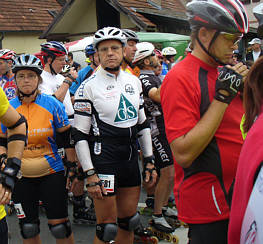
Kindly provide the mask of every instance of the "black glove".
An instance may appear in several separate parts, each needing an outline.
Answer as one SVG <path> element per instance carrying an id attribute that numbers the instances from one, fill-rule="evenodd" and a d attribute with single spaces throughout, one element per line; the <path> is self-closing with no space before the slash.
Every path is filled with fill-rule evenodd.
<path id="1" fill-rule="evenodd" d="M 21 160 L 17 158 L 13 157 L 14 158 L 8 158 L 6 162 L 5 168 L 0 173 L 0 183 L 6 187 L 7 187 L 13 191 L 15 183 L 16 183 L 17 179 L 21 176 L 20 174 Z"/>
<path id="2" fill-rule="evenodd" d="M 153 168 L 149 168 L 148 169 L 147 164 L 151 163 L 150 164 L 154 165 L 155 163 L 155 159 L 153 155 L 148 157 L 143 158 L 143 163 L 144 163 L 142 175 L 144 181 L 146 176 L 146 172 L 147 170 L 150 174 L 151 175 L 152 175 L 152 172 L 157 169 L 155 167 Z M 152 176 L 150 176 L 150 181 L 152 177 Z"/>
<path id="3" fill-rule="evenodd" d="M 219 75 L 217 81 L 216 80 L 215 96 L 214 98 L 219 101 L 225 103 L 230 104 L 238 92 L 242 89 L 243 83 L 242 81 L 243 77 L 239 74 L 237 73 L 233 70 L 226 67 L 224 67 L 219 71 Z M 229 95 L 225 95 L 220 92 L 220 90 L 222 90 L 227 91 Z"/>

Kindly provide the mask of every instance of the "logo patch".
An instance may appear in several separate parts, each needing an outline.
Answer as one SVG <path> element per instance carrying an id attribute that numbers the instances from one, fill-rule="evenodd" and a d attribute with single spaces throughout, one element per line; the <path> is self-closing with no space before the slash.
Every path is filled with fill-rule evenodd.
<path id="1" fill-rule="evenodd" d="M 135 119 L 136 117 L 137 119 L 137 112 L 133 105 L 129 101 L 122 93 L 121 95 L 118 110 L 116 115 L 115 118 L 114 122 L 122 122 Z"/>
<path id="2" fill-rule="evenodd" d="M 135 93 L 134 89 L 131 84 L 126 84 L 125 87 L 125 92 L 131 94 L 129 95 L 134 95 Z"/>
<path id="3" fill-rule="evenodd" d="M 108 85 L 106 89 L 108 90 L 112 90 L 114 87 L 114 85 Z"/>
<path id="4" fill-rule="evenodd" d="M 74 104 L 74 108 L 76 111 L 83 112 L 90 114 L 91 114 L 91 104 L 86 102 L 77 102 Z"/>

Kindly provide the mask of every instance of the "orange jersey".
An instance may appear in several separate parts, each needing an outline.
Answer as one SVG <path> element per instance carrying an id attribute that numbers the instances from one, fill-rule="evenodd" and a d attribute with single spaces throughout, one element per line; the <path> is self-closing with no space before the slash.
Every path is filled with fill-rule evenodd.
<path id="1" fill-rule="evenodd" d="M 69 124 L 69 122 L 63 105 L 53 97 L 45 94 L 39 94 L 35 101 L 29 104 L 22 104 L 18 98 L 11 100 L 10 103 L 17 111 L 26 117 L 28 124 L 28 143 L 24 151 L 21 166 L 22 175 L 26 177 L 39 177 L 64 170 L 63 164 L 57 150 L 57 146 L 55 141 L 56 137 L 56 129 L 63 127 Z M 2 125 L 3 133 L 7 129 Z"/>

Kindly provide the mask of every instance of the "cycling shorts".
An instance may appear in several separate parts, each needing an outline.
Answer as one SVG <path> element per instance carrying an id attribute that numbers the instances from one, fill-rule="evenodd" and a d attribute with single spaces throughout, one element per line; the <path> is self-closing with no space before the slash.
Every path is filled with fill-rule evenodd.
<path id="1" fill-rule="evenodd" d="M 173 156 L 168 142 L 165 136 L 165 134 L 163 135 L 162 133 L 156 136 L 152 136 L 153 154 L 154 152 L 155 160 L 155 165 L 158 170 L 158 171 L 163 168 L 173 165 Z"/>
<path id="2" fill-rule="evenodd" d="M 109 197 L 110 196 L 115 195 L 118 188 L 127 187 L 131 187 L 140 186 L 141 184 L 141 179 L 139 166 L 138 161 L 138 157 L 133 157 L 132 159 L 127 161 L 111 162 L 106 162 L 94 163 L 95 168 L 98 174 L 99 174 L 99 178 L 103 181 L 104 187 L 108 187 L 107 191 Z"/>
<path id="3" fill-rule="evenodd" d="M 46 176 L 35 178 L 29 178 L 23 177 L 16 183 L 13 194 L 13 199 L 15 206 L 17 216 L 19 220 L 26 223 L 30 223 L 33 221 L 38 220 L 39 214 L 39 200 L 43 201 L 43 207 L 45 208 L 47 217 L 49 219 L 57 219 L 66 218 L 68 215 L 67 207 L 68 209 L 67 200 L 66 179 L 64 175 L 64 171 L 60 171 Z"/>
<path id="4" fill-rule="evenodd" d="M 228 220 L 224 220 L 222 221 L 215 222 L 204 224 L 189 224 L 189 233 L 188 231 L 189 244 L 212 244 L 210 243 L 217 244 L 227 244 L 228 223 Z"/>

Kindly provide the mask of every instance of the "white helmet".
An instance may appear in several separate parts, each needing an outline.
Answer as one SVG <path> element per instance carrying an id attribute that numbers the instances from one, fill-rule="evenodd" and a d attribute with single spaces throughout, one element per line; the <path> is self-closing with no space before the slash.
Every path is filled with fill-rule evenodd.
<path id="1" fill-rule="evenodd" d="M 165 47 L 167 48 L 163 48 L 162 51 L 162 55 L 167 56 L 172 56 L 177 54 L 177 52 L 175 48 L 171 47 Z"/>
<path id="2" fill-rule="evenodd" d="M 98 30 L 95 34 L 93 38 L 93 47 L 97 48 L 98 44 L 103 41 L 108 40 L 119 40 L 122 44 L 124 47 L 126 44 L 126 38 L 121 29 L 114 27 L 105 27 L 102 29 Z"/>
<path id="3" fill-rule="evenodd" d="M 21 55 L 16 57 L 15 61 L 14 59 L 14 64 L 12 68 L 13 73 L 17 73 L 20 70 L 27 69 L 32 70 L 38 74 L 40 75 L 42 73 L 43 69 L 42 64 L 40 59 L 33 55 L 29 54 L 23 54 Z"/>
<path id="4" fill-rule="evenodd" d="M 155 54 L 154 50 L 155 48 L 153 44 L 148 42 L 139 42 L 141 43 L 137 43 L 136 46 L 137 50 L 134 57 L 133 62 L 134 63 L 135 63 L 149 56 L 154 56 Z"/>

